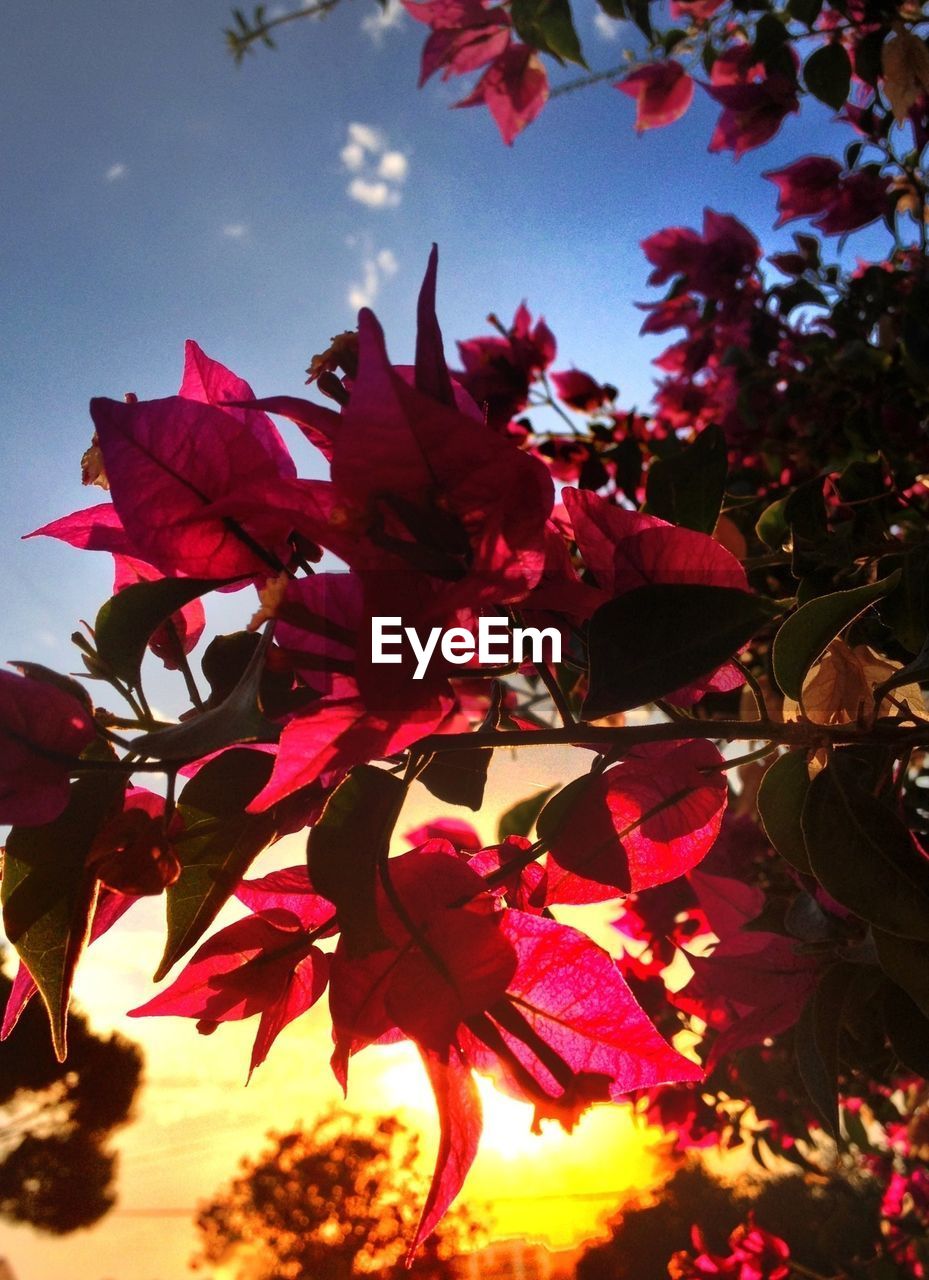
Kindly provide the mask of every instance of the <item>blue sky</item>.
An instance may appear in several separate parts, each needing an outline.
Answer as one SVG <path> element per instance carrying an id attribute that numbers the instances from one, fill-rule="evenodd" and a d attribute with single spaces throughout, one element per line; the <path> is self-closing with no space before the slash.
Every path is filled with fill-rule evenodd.
<path id="1" fill-rule="evenodd" d="M 21 533 L 96 498 L 78 485 L 78 461 L 90 435 L 86 404 L 94 394 L 160 396 L 176 390 L 183 339 L 190 336 L 250 380 L 259 393 L 300 392 L 307 359 L 353 319 L 353 302 L 373 302 L 398 361 L 411 352 L 415 292 L 433 238 L 441 247 L 440 312 L 447 342 L 483 331 L 488 310 L 509 318 L 521 298 L 546 315 L 559 340 L 559 364 L 575 363 L 620 386 L 624 403 L 647 400 L 656 345 L 637 338 L 647 270 L 638 242 L 661 225 L 699 222 L 705 203 L 735 213 L 763 236 L 774 221 L 774 189 L 757 174 L 800 153 L 841 144 L 846 137 L 815 107 L 787 124 L 773 145 L 736 163 L 705 151 L 716 108 L 701 93 L 684 123 L 637 138 L 632 129 L 633 103 L 606 85 L 559 98 L 510 150 L 502 145 L 486 110 L 449 111 L 462 82 L 415 87 L 424 28 L 405 17 L 381 30 L 375 4 L 342 7 L 323 22 L 299 22 L 283 29 L 277 52 L 261 49 L 237 70 L 223 45 L 227 0 L 68 0 L 34 0 L 6 25 L 0 53 L 0 161 L 4 178 L 0 209 L 2 464 L 6 485 L 0 528 L 9 593 L 0 628 L 0 657 L 34 656 L 59 666 L 71 663 L 67 638 L 80 616 L 90 618 L 111 587 L 108 561 L 42 541 L 19 543 Z M 592 68 L 618 62 L 623 32 L 605 38 L 592 3 L 579 7 L 578 23 Z"/>

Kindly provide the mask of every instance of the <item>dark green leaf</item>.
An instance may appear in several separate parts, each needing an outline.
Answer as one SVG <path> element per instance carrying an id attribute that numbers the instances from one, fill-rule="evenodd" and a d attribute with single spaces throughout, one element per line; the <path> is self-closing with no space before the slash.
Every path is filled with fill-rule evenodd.
<path id="1" fill-rule="evenodd" d="M 156 581 L 134 583 L 116 594 L 102 606 L 97 615 L 94 631 L 98 655 L 113 673 L 134 687 L 138 685 L 142 661 L 150 636 L 174 613 L 197 598 L 226 583 L 215 580 L 165 578 Z"/>
<path id="2" fill-rule="evenodd" d="M 893 629 L 896 639 L 910 653 L 919 654 L 929 637 L 929 552 L 924 548 L 917 548 L 907 553 L 902 559 L 902 575 L 898 586 L 882 605 L 880 611 L 882 620 Z"/>
<path id="3" fill-rule="evenodd" d="M 548 800 L 558 788 L 553 786 L 518 802 L 509 809 L 505 811 L 499 820 L 497 834 L 498 843 L 512 835 L 528 836 L 540 813 Z"/>
<path id="4" fill-rule="evenodd" d="M 758 812 L 765 831 L 773 847 L 794 867 L 803 873 L 810 874 L 811 869 L 801 824 L 802 813 L 810 783 L 807 762 L 807 752 L 798 749 L 781 756 L 769 766 L 760 784 L 757 799 Z"/>
<path id="5" fill-rule="evenodd" d="M 779 551 L 786 543 L 790 534 L 790 530 L 786 520 L 786 512 L 787 500 L 783 498 L 772 503 L 763 510 L 755 525 L 755 531 L 759 539 L 772 550 Z"/>
<path id="6" fill-rule="evenodd" d="M 846 998 L 856 978 L 856 967 L 850 964 L 841 963 L 832 966 L 824 974 L 802 1013 L 795 1030 L 795 1052 L 798 1069 L 804 1085 L 828 1132 L 836 1139 L 839 1135 L 837 1085 L 839 1040 Z"/>
<path id="7" fill-rule="evenodd" d="M 799 701 L 806 673 L 834 639 L 874 602 L 885 597 L 897 586 L 901 575 L 899 570 L 876 583 L 816 598 L 801 606 L 779 629 L 772 648 L 772 666 L 778 685 L 787 696 Z"/>
<path id="8" fill-rule="evenodd" d="M 816 571 L 830 558 L 829 533 L 822 478 L 817 477 L 812 480 L 801 484 L 790 493 L 785 502 L 784 517 L 789 528 L 792 547 L 791 556 L 791 571 L 796 578 L 801 579 Z"/>
<path id="9" fill-rule="evenodd" d="M 80 779 L 72 785 L 68 808 L 53 822 L 42 826 L 13 828 L 7 842 L 0 893 L 5 931 L 36 983 L 48 1011 L 56 1057 L 63 1062 L 67 1052 L 67 1014 L 75 968 L 86 941 L 97 890 L 97 879 L 85 869 L 94 838 L 120 799 L 125 785 L 124 778 L 101 773 Z"/>
<path id="10" fill-rule="evenodd" d="M 493 754 L 492 749 L 438 752 L 422 772 L 418 774 L 418 780 L 437 798 L 444 802 L 468 807 L 477 812 L 482 806 L 488 770 Z M 490 708 L 481 726 L 481 730 L 493 730 L 499 727 L 503 695 L 503 685 L 498 681 L 494 681 Z"/>
<path id="11" fill-rule="evenodd" d="M 715 670 L 735 653 L 777 613 L 776 607 L 761 597 L 737 589 L 695 584 L 650 584 L 632 590 L 601 606 L 593 615 L 589 629 L 590 687 L 582 712 L 584 720 L 595 719 L 654 701 Z"/>
<path id="12" fill-rule="evenodd" d="M 929 869 L 914 845 L 909 830 L 890 806 L 875 798 L 856 781 L 856 775 L 838 758 L 811 781 L 801 819 L 810 865 L 818 881 L 840 903 L 862 919 L 895 935 L 929 942 Z"/>
<path id="13" fill-rule="evenodd" d="M 528 44 L 561 60 L 565 60 L 587 67 L 574 25 L 570 4 L 565 0 L 512 0 L 510 11 L 517 34 Z"/>
<path id="14" fill-rule="evenodd" d="M 855 73 L 866 83 L 876 88 L 882 73 L 882 53 L 888 32 L 887 28 L 883 26 L 878 29 L 871 31 L 857 39 L 855 45 Z"/>
<path id="15" fill-rule="evenodd" d="M 880 965 L 887 976 L 907 993 L 927 1017 L 929 1017 L 929 943 L 916 941 L 911 938 L 902 938 L 894 934 L 875 928 L 872 934 Z"/>
<path id="16" fill-rule="evenodd" d="M 184 788 L 179 797 L 178 810 L 184 822 L 184 835 L 174 848 L 182 867 L 180 877 L 166 892 L 167 934 L 165 952 L 154 977 L 157 982 L 201 938 L 256 856 L 278 836 L 278 810 L 249 815 L 245 809 L 266 784 L 273 768 L 273 756 L 246 748 L 227 750 L 203 766 Z"/>
<path id="17" fill-rule="evenodd" d="M 358 765 L 330 796 L 320 819 L 310 831 L 307 848 L 309 875 L 315 889 L 335 904 L 344 943 L 352 955 L 363 955 L 385 944 L 376 909 L 376 892 L 378 868 L 386 859 L 392 834 L 406 795 L 406 786 L 397 776 L 369 765 Z"/>
<path id="18" fill-rule="evenodd" d="M 929 1080 L 929 1020 L 909 996 L 897 986 L 888 982 L 883 990 L 881 1003 L 886 1033 L 892 1047 L 904 1067 Z"/>
<path id="19" fill-rule="evenodd" d="M 590 775 L 585 775 L 572 781 L 555 793 L 541 811 L 537 820 L 537 834 L 546 846 L 550 847 L 557 837 L 558 832 L 567 816 L 582 797 L 591 780 Z"/>
<path id="20" fill-rule="evenodd" d="M 673 456 L 655 460 L 649 468 L 646 483 L 646 512 L 680 526 L 711 534 L 716 524 L 724 496 L 728 467 L 728 458 L 725 438 L 719 429 L 711 426 L 705 429 L 692 444 Z"/>
<path id="21" fill-rule="evenodd" d="M 754 54 L 759 61 L 765 61 L 776 50 L 780 49 L 788 38 L 787 29 L 783 21 L 772 13 L 765 13 L 759 19 L 755 28 L 753 44 Z"/>
<path id="22" fill-rule="evenodd" d="M 463 806 L 478 812 L 482 805 L 488 769 L 493 753 L 492 749 L 481 749 L 444 752 L 439 752 L 420 774 L 418 779 L 432 795 L 445 803 Z"/>
<path id="23" fill-rule="evenodd" d="M 830 42 L 814 51 L 807 59 L 803 68 L 804 81 L 809 92 L 820 101 L 837 111 L 843 106 L 849 94 L 852 69 L 849 57 L 843 45 L 838 42 Z"/>
<path id="24" fill-rule="evenodd" d="M 787 12 L 790 17 L 808 27 L 812 28 L 822 8 L 823 0 L 788 0 L 787 7 Z"/>

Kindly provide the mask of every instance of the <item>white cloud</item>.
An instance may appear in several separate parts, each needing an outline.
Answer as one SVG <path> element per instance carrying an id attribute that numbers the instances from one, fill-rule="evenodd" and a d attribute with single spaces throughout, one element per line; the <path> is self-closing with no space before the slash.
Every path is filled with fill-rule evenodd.
<path id="1" fill-rule="evenodd" d="M 376 127 L 359 122 L 351 122 L 348 126 L 348 133 L 349 141 L 369 152 L 378 153 L 384 150 L 386 144 L 383 133 Z"/>
<path id="2" fill-rule="evenodd" d="M 378 168 L 378 173 L 381 178 L 400 183 L 404 181 L 407 175 L 409 166 L 407 158 L 401 151 L 389 150 L 382 154 Z"/>
<path id="3" fill-rule="evenodd" d="M 593 25 L 600 36 L 605 40 L 613 42 L 619 39 L 622 34 L 625 24 L 623 20 L 614 19 L 602 10 L 598 9 L 593 20 Z"/>
<path id="4" fill-rule="evenodd" d="M 347 294 L 347 304 L 354 312 L 363 307 L 371 307 L 377 297 L 384 282 L 396 274 L 399 268 L 395 254 L 388 248 L 375 250 L 369 239 L 365 238 L 362 242 L 364 246 L 362 260 L 360 265 L 361 279 L 351 282 Z M 359 241 L 353 237 L 353 241 L 356 245 Z"/>
<path id="5" fill-rule="evenodd" d="M 361 30 L 371 38 L 375 45 L 379 46 L 383 44 L 385 33 L 401 25 L 404 17 L 404 11 L 401 0 L 387 0 L 382 8 L 379 4 L 377 9 L 363 18 L 361 24 Z"/>
<path id="6" fill-rule="evenodd" d="M 246 224 L 242 223 L 225 224 L 222 228 L 222 233 L 226 238 L 237 240 L 242 239 L 248 234 L 248 228 Z"/>
<path id="7" fill-rule="evenodd" d="M 123 163 L 115 163 L 106 170 L 105 179 L 108 182 L 115 182 L 126 176 L 129 168 Z"/>
<path id="8" fill-rule="evenodd" d="M 377 253 L 376 260 L 376 264 L 383 275 L 388 277 L 395 275 L 398 270 L 398 264 L 394 253 L 389 249 L 382 249 Z"/>
<path id="9" fill-rule="evenodd" d="M 388 140 L 382 131 L 375 126 L 356 121 L 347 124 L 347 139 L 340 152 L 340 159 L 344 170 L 352 176 L 346 188 L 346 195 L 371 209 L 395 208 L 401 201 L 400 188 L 406 179 L 409 169 L 409 161 L 402 151 L 388 147 Z"/>
<path id="10" fill-rule="evenodd" d="M 340 157 L 345 168 L 352 172 L 358 172 L 364 166 L 366 153 L 363 147 L 357 142 L 349 142 L 342 149 L 340 153 Z"/>
<path id="11" fill-rule="evenodd" d="M 347 194 L 353 199 L 372 209 L 394 207 L 400 203 L 400 194 L 383 181 L 374 181 L 361 177 L 356 177 L 348 185 Z"/>

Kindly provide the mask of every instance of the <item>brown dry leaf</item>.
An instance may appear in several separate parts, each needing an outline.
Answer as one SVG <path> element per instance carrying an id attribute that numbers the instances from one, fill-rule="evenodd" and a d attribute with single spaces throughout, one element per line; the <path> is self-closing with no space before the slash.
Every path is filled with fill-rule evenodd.
<path id="1" fill-rule="evenodd" d="M 840 725 L 863 721 L 871 724 L 877 715 L 895 715 L 894 703 L 884 697 L 879 709 L 874 708 L 874 690 L 900 669 L 901 664 L 883 658 L 867 645 L 850 646 L 843 640 L 836 638 L 813 666 L 805 679 L 799 704 L 793 699 L 784 699 L 784 720 L 804 720 L 823 725 Z M 897 702 L 905 703 L 917 714 L 926 715 L 926 709 L 918 685 L 909 685 L 895 691 L 892 696 Z"/>
<path id="2" fill-rule="evenodd" d="M 899 28 L 885 43 L 882 50 L 882 61 L 883 89 L 897 124 L 904 124 L 909 112 L 921 93 L 929 93 L 929 50 L 921 38 L 903 27 Z"/>

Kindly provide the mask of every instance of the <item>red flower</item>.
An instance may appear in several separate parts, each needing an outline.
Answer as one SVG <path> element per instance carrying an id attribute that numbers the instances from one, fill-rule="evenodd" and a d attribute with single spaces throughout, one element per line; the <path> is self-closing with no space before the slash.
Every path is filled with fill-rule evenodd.
<path id="1" fill-rule="evenodd" d="M 751 275 L 760 256 L 760 247 L 754 236 L 736 218 L 707 209 L 704 213 L 702 234 L 691 228 L 673 227 L 659 231 L 642 242 L 642 250 L 655 268 L 649 277 L 648 284 L 662 284 L 679 274 L 687 288 L 711 298 L 726 299 Z"/>
<path id="2" fill-rule="evenodd" d="M 494 118 L 505 142 L 510 145 L 521 130 L 534 120 L 544 106 L 549 94 L 547 72 L 531 47 L 523 43 L 513 42 L 492 63 L 468 97 L 455 104 L 458 108 L 485 104 Z"/>
<path id="3" fill-rule="evenodd" d="M 812 222 L 822 233 L 831 235 L 847 233 L 861 228 L 885 215 L 889 209 L 890 181 L 871 167 L 841 176 L 835 200 Z"/>
<path id="4" fill-rule="evenodd" d="M 639 131 L 665 126 L 681 118 L 687 111 L 692 101 L 694 84 L 691 78 L 676 60 L 669 59 L 649 64 L 634 71 L 615 84 L 615 88 L 635 99 L 637 104 L 635 127 Z"/>
<path id="5" fill-rule="evenodd" d="M 711 152 L 732 150 L 737 158 L 749 150 L 759 147 L 775 136 L 787 114 L 799 111 L 799 102 L 795 81 L 776 74 L 762 83 L 714 87 L 705 86 L 712 97 L 724 107 L 708 147 Z"/>
<path id="6" fill-rule="evenodd" d="M 837 195 L 841 167 L 834 159 L 818 156 L 806 156 L 781 169 L 767 172 L 762 175 L 779 187 L 777 228 L 796 218 L 810 216 L 821 213 L 834 202 Z"/>
<path id="7" fill-rule="evenodd" d="M 419 85 L 423 85 L 441 67 L 443 80 L 476 70 L 504 53 L 510 41 L 511 22 L 508 11 L 503 6 L 489 7 L 480 0 L 429 0 L 425 3 L 415 3 L 411 0 L 402 0 L 407 12 L 417 20 L 430 26 L 432 30 L 423 49 Z"/>
<path id="8" fill-rule="evenodd" d="M 552 373 L 551 379 L 558 397 L 570 407 L 580 412 L 592 413 L 615 394 L 615 390 L 598 383 L 587 373 L 573 368 L 566 371 Z"/>
<path id="9" fill-rule="evenodd" d="M 96 736 L 89 706 L 51 683 L 0 670 L 0 822 L 16 825 L 40 825 L 51 822 L 65 810 L 69 796 L 69 775 L 81 753 Z"/>
<path id="10" fill-rule="evenodd" d="M 489 425 L 502 430 L 507 426 L 513 416 L 526 407 L 531 382 L 549 367 L 556 355 L 556 340 L 541 317 L 533 325 L 530 313 L 523 302 L 517 310 L 511 327 L 504 334 L 475 338 L 457 343 L 465 370 L 455 376 L 485 414 Z"/>

